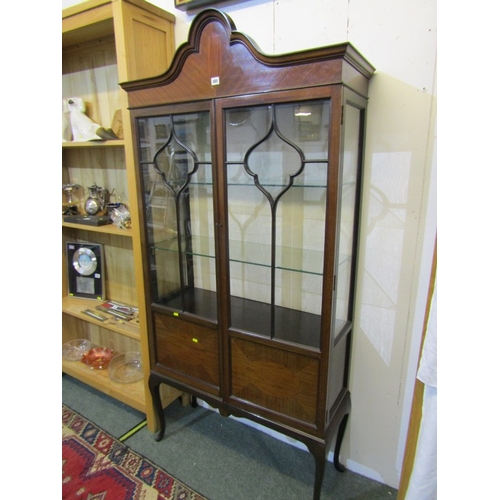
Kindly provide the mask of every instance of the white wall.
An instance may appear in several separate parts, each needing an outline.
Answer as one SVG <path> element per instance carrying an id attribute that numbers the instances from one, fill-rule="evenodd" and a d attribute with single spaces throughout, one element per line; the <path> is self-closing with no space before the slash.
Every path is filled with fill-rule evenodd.
<path id="1" fill-rule="evenodd" d="M 436 226 L 436 129 L 436 0 L 244 0 L 221 2 L 214 5 L 231 16 L 238 30 L 249 35 L 268 54 L 288 52 L 348 41 L 354 44 L 378 70 L 370 83 L 367 134 L 360 264 L 351 375 L 352 411 L 341 456 L 348 468 L 398 488 L 419 349 Z M 186 41 L 190 23 L 196 11 L 188 13 L 174 9 L 174 0 L 150 0 L 155 4 L 176 15 L 176 45 Z M 74 0 L 63 0 L 63 8 L 79 2 Z"/>

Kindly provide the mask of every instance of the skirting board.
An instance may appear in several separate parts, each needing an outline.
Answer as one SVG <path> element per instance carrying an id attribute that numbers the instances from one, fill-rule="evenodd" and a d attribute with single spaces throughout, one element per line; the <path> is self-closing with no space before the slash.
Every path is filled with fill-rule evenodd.
<path id="1" fill-rule="evenodd" d="M 308 452 L 309 451 L 304 444 L 294 439 L 247 419 L 230 416 L 230 418 L 256 429 L 281 441 Z M 348 470 L 383 484 L 385 483 L 380 474 L 373 470 L 354 461 L 348 459 L 345 463 Z M 199 398 L 197 401 L 200 406 L 215 412 L 218 411 Z M 329 462 L 333 462 L 334 453 L 330 451 L 327 458 Z"/>

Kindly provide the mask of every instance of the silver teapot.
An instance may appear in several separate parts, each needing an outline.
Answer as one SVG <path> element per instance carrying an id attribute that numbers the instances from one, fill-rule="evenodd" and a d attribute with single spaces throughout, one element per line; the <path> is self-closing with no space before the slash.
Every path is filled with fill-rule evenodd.
<path id="1" fill-rule="evenodd" d="M 89 196 L 85 202 L 85 212 L 89 215 L 104 215 L 106 211 L 109 200 L 109 191 L 105 188 L 100 187 L 95 184 L 89 187 L 88 188 L 89 192 Z"/>

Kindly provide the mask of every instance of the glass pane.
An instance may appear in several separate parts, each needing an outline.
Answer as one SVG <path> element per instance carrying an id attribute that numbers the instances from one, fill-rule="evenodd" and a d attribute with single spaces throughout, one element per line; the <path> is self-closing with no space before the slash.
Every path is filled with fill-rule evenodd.
<path id="1" fill-rule="evenodd" d="M 354 230 L 354 222 L 356 205 L 357 180 L 359 164 L 360 118 L 360 110 L 347 104 L 344 116 L 345 132 L 342 177 L 341 181 L 342 191 L 340 221 L 339 256 L 338 260 L 337 283 L 335 317 L 335 336 L 339 333 L 346 322 L 351 320 L 350 315 L 351 282 Z"/>
<path id="2" fill-rule="evenodd" d="M 228 185 L 231 322 L 232 327 L 272 338 L 278 338 L 319 348 L 322 285 L 323 279 L 323 253 L 325 229 L 326 185 L 328 162 L 328 130 L 329 100 L 250 107 L 226 110 L 225 121 L 227 137 L 225 165 Z"/>
<path id="3" fill-rule="evenodd" d="M 208 112 L 201 112 L 139 119 L 141 167 L 150 253 L 151 292 L 153 302 L 212 319 L 217 319 L 215 293 L 216 289 L 215 266 L 213 191 L 210 137 L 210 120 Z"/>
<path id="4" fill-rule="evenodd" d="M 285 137 L 302 150 L 308 159 L 319 159 L 326 160 L 328 153 L 329 123 L 329 101 L 320 100 L 318 101 L 308 101 L 297 103 L 286 104 L 277 106 L 276 111 L 279 129 Z"/>

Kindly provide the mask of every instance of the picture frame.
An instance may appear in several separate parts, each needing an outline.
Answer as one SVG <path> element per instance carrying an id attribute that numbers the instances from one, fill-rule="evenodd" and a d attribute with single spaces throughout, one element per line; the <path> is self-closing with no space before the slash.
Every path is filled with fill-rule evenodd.
<path id="1" fill-rule="evenodd" d="M 67 242 L 66 246 L 68 277 L 68 296 L 73 297 L 101 300 L 105 300 L 104 273 L 104 254 L 102 245 L 95 243 Z"/>
<path id="2" fill-rule="evenodd" d="M 175 8 L 181 10 L 186 11 L 215 4 L 221 1 L 219 0 L 175 0 Z M 246 0 L 239 0 L 244 1 Z"/>

